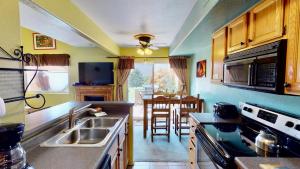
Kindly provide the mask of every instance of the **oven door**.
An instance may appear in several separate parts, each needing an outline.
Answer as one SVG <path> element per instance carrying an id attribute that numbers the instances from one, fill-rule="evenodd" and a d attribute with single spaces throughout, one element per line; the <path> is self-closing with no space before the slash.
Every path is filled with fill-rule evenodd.
<path id="1" fill-rule="evenodd" d="M 253 88 L 252 83 L 253 85 L 253 76 L 255 75 L 254 62 L 255 58 L 247 58 L 249 59 L 244 59 L 232 61 L 228 61 L 224 63 L 224 84 L 227 85 L 231 86 L 242 87 Z"/>

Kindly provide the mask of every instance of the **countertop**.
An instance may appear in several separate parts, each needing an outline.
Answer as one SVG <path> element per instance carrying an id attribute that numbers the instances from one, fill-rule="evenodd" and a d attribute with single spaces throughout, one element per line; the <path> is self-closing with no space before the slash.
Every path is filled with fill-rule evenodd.
<path id="1" fill-rule="evenodd" d="M 29 114 L 25 116 L 25 130 L 23 138 L 26 138 L 31 136 L 52 126 L 56 123 L 59 123 L 66 119 L 68 115 L 70 109 L 74 107 L 82 107 L 86 106 L 90 104 L 99 104 L 99 102 L 83 102 L 72 101 L 61 104 L 45 109 Z M 115 102 L 110 101 L 106 102 L 101 102 L 101 105 L 123 105 L 121 104 L 128 105 L 133 105 L 133 103 L 125 102 Z"/>
<path id="2" fill-rule="evenodd" d="M 116 129 L 114 133 L 110 138 L 106 145 L 102 147 L 91 148 L 75 147 L 77 148 L 71 147 L 37 147 L 31 151 L 27 152 L 27 162 L 31 165 L 36 169 L 96 169 L 101 162 L 104 156 L 108 151 L 113 141 L 117 136 L 117 134 L 124 123 L 126 118 L 127 118 L 128 114 L 116 113 L 118 114 L 109 114 L 109 117 L 123 117 L 122 121 Z"/>
<path id="3" fill-rule="evenodd" d="M 111 136 L 107 144 L 101 147 L 94 148 L 72 147 L 40 147 L 39 144 L 31 149 L 27 151 L 26 155 L 28 163 L 36 169 L 96 169 L 101 162 L 104 156 L 108 151 L 114 139 L 116 139 L 119 131 L 121 127 L 125 122 L 129 115 L 129 107 L 133 106 L 133 104 L 128 102 L 79 102 L 73 101 L 65 103 L 46 109 L 30 114 L 26 115 L 26 120 L 25 124 L 26 128 L 23 140 L 32 140 L 38 141 L 42 139 L 37 134 L 46 132 L 50 129 L 62 123 L 65 123 L 68 117 L 69 110 L 74 107 L 81 107 L 88 106 L 91 104 L 102 107 L 104 111 L 108 110 L 108 117 L 120 117 L 123 119 L 116 128 L 114 132 Z M 122 108 L 126 108 L 124 111 L 124 113 Z"/>
<path id="4" fill-rule="evenodd" d="M 236 164 L 242 169 L 299 169 L 300 167 L 300 159 L 298 158 L 273 158 L 255 157 L 236 157 L 235 160 Z"/>
<path id="5" fill-rule="evenodd" d="M 194 119 L 197 123 L 238 123 L 240 122 L 240 118 L 232 119 L 223 119 L 214 115 L 214 113 L 190 113 L 190 117 Z"/>

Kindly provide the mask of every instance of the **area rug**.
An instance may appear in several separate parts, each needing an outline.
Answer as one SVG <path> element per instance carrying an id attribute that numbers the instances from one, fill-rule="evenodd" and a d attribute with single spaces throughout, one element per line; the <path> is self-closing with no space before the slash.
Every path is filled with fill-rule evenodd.
<path id="1" fill-rule="evenodd" d="M 167 141 L 167 137 L 165 136 L 155 136 L 154 138 L 154 142 L 151 142 L 151 137 L 150 132 L 148 129 L 148 134 L 146 139 L 143 138 L 143 126 L 138 125 L 134 125 L 134 160 L 138 162 L 187 162 L 188 160 L 188 135 L 184 135 L 181 142 L 179 142 L 179 140 L 178 136 L 174 134 L 174 129 L 171 130 L 170 142 Z"/>

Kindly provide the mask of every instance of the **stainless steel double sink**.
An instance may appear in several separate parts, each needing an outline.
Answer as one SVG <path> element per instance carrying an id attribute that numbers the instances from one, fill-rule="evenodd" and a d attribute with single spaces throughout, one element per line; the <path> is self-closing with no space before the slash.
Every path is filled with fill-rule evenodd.
<path id="1" fill-rule="evenodd" d="M 62 132 L 51 138 L 40 145 L 42 147 L 100 147 L 106 144 L 109 139 L 119 125 L 119 122 L 120 124 L 122 118 L 106 117 L 90 117 L 86 118 L 80 119 L 80 123 L 73 128 Z"/>

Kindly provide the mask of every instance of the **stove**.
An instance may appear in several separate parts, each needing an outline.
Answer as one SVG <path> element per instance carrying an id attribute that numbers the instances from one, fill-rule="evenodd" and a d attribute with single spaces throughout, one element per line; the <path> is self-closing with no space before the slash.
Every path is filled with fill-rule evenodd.
<path id="1" fill-rule="evenodd" d="M 249 103 L 243 103 L 241 107 L 242 109 L 240 115 L 242 119 L 240 123 L 207 123 L 198 125 L 196 132 L 197 140 L 197 151 L 198 157 L 197 161 L 200 168 L 205 168 L 200 165 L 208 162 L 212 163 L 216 169 L 223 168 L 227 169 L 237 168 L 234 162 L 234 157 L 258 157 L 256 156 L 265 157 L 300 157 L 300 116 L 297 116 L 284 112 Z M 271 134 L 277 137 L 278 142 L 276 145 L 276 151 L 270 152 L 265 151 L 255 146 L 255 139 L 261 130 Z"/>

